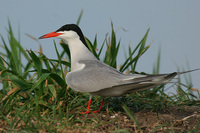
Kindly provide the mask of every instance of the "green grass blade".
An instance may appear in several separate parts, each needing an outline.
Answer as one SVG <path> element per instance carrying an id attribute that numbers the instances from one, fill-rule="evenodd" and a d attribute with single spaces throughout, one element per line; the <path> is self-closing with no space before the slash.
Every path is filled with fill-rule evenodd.
<path id="1" fill-rule="evenodd" d="M 97 35 L 95 35 L 95 40 L 94 38 L 93 46 L 96 52 L 97 46 Z"/>
<path id="2" fill-rule="evenodd" d="M 63 80 L 65 80 L 65 76 L 63 71 L 62 71 L 61 58 L 58 52 L 55 41 L 54 40 L 54 44 L 56 52 L 58 59 L 60 67 L 61 73 Z"/>
<path id="3" fill-rule="evenodd" d="M 0 71 L 7 69 L 6 68 L 4 64 L 4 60 L 0 55 Z"/>
<path id="4" fill-rule="evenodd" d="M 126 65 L 122 67 L 124 68 L 119 70 L 122 72 L 124 71 L 130 66 L 131 66 L 132 63 L 138 60 L 140 56 L 141 56 L 147 51 L 150 46 L 149 44 L 148 46 L 146 46 L 140 54 L 141 55 L 137 55 L 137 56 L 127 63 L 126 64 Z M 128 61 L 130 59 L 129 57 Z"/>
<path id="5" fill-rule="evenodd" d="M 28 51 L 28 52 L 31 57 L 35 67 L 38 73 L 39 78 L 42 74 L 42 64 L 40 60 L 32 50 L 30 51 Z"/>
<path id="6" fill-rule="evenodd" d="M 40 85 L 41 85 L 41 83 L 52 73 L 46 73 L 42 74 L 38 80 L 37 80 L 29 91 L 30 92 L 31 92 L 37 87 Z"/>
<path id="7" fill-rule="evenodd" d="M 61 60 L 60 63 L 69 67 L 71 67 L 71 63 L 69 62 L 68 62 Z M 58 62 L 59 64 L 59 60 L 53 59 L 49 59 L 49 61 L 51 61 Z"/>
<path id="8" fill-rule="evenodd" d="M 60 44 L 69 58 L 69 63 L 71 59 L 70 51 L 68 45 L 63 42 L 60 43 Z"/>
<path id="9" fill-rule="evenodd" d="M 99 58 L 96 52 L 96 48 L 95 47 L 88 38 L 85 37 L 85 40 L 90 50 L 95 56 L 99 61 Z"/>
<path id="10" fill-rule="evenodd" d="M 134 55 L 136 51 L 140 48 L 139 52 L 134 59 L 134 60 L 135 61 L 131 60 L 133 61 L 130 61 L 130 57 L 126 59 L 126 60 L 120 68 L 119 71 L 123 72 L 124 71 L 130 66 L 133 62 L 138 60 L 141 55 L 151 46 L 149 45 L 144 48 L 146 49 L 141 49 L 144 47 L 140 45 L 144 45 L 146 41 L 149 31 L 149 28 L 142 39 L 135 48 L 129 56 L 133 56 L 133 53 Z M 135 65 L 136 67 L 136 64 Z"/>
<path id="11" fill-rule="evenodd" d="M 139 54 L 138 58 L 135 59 L 137 60 L 135 60 L 133 68 L 134 70 L 134 72 L 139 58 L 141 55 L 142 55 L 145 48 L 146 41 L 147 39 L 148 33 L 150 29 L 148 29 L 147 32 L 143 38 L 140 43 L 141 43 L 140 48 L 138 52 L 138 56 Z"/>
<path id="12" fill-rule="evenodd" d="M 119 49 L 120 45 L 120 41 L 119 41 L 117 46 L 113 54 L 111 55 L 113 56 L 112 59 L 111 66 L 115 68 L 117 67 L 117 62 L 116 62 Z"/>
<path id="13" fill-rule="evenodd" d="M 160 68 L 160 63 L 161 53 L 161 49 L 160 47 L 158 51 L 157 62 L 154 64 L 153 69 L 153 74 L 159 74 Z"/>
<path id="14" fill-rule="evenodd" d="M 57 94 L 55 86 L 51 85 L 48 85 L 48 87 L 50 91 L 55 99 L 57 98 Z"/>
<path id="15" fill-rule="evenodd" d="M 112 55 L 115 51 L 116 47 L 116 37 L 113 26 L 113 23 L 111 21 L 111 31 L 112 29 L 111 38 L 111 53 Z"/>
<path id="16" fill-rule="evenodd" d="M 130 45 L 129 46 L 129 59 L 130 61 L 133 60 L 131 55 L 132 51 Z M 136 73 L 135 72 L 133 65 L 133 64 L 130 65 L 132 73 Z"/>
<path id="17" fill-rule="evenodd" d="M 65 81 L 66 80 L 64 80 L 58 75 L 53 73 L 52 72 L 49 76 L 53 79 L 64 89 L 66 89 L 67 85 Z"/>
<path id="18" fill-rule="evenodd" d="M 6 56 L 9 57 L 11 55 L 11 51 L 9 50 L 5 41 L 3 37 L 2 36 L 1 34 L 1 39 L 3 43 L 4 47 L 4 48 L 6 51 Z"/>
<path id="19" fill-rule="evenodd" d="M 24 80 L 22 80 L 11 78 L 11 81 L 21 89 L 26 90 L 24 89 L 29 89 L 33 86 L 32 85 L 28 83 Z"/>
<path id="20" fill-rule="evenodd" d="M 79 25 L 81 19 L 83 14 L 83 9 L 82 9 L 79 16 L 77 21 L 76 24 Z"/>
<path id="21" fill-rule="evenodd" d="M 13 60 L 12 61 L 13 66 L 15 66 L 14 69 L 15 67 L 15 71 L 20 72 L 21 72 L 20 68 L 21 64 L 20 56 L 19 55 L 19 51 L 17 47 L 18 43 L 16 39 L 14 37 L 13 33 L 12 33 L 10 28 L 12 27 L 10 27 L 9 29 L 10 33 L 9 31 L 10 35 L 9 42 L 11 50 L 11 55 Z"/>
<path id="22" fill-rule="evenodd" d="M 101 46 L 100 51 L 99 49 L 98 57 L 100 57 L 101 53 L 106 41 L 106 38 L 105 38 L 102 45 Z"/>

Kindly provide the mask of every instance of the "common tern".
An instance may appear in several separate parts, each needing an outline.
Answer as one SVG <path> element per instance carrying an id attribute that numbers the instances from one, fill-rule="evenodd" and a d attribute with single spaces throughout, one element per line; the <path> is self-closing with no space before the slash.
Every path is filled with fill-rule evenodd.
<path id="1" fill-rule="evenodd" d="M 124 94 L 148 89 L 167 83 L 177 75 L 178 75 L 190 72 L 195 70 L 183 72 L 175 72 L 167 74 L 148 75 L 134 74 L 130 75 L 124 74 L 110 66 L 104 63 L 99 61 L 92 53 L 89 49 L 87 45 L 82 32 L 80 28 L 75 24 L 67 24 L 55 31 L 44 35 L 39 38 L 40 39 L 56 37 L 65 41 L 68 45 L 70 50 L 71 58 L 71 72 L 68 73 L 66 77 L 66 82 L 69 87 L 75 91 L 80 92 L 86 92 L 90 93 L 89 101 L 88 104 L 87 111 L 82 113 L 86 114 L 90 113 L 90 108 L 92 97 L 96 95 L 103 97 L 102 103 L 97 111 L 93 111 L 94 114 L 100 111 L 104 103 L 104 97 L 113 97 L 120 96 Z"/>

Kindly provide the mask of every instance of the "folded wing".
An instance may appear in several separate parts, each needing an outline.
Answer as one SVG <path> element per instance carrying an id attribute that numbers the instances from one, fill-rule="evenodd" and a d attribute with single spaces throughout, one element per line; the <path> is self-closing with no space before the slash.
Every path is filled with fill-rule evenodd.
<path id="1" fill-rule="evenodd" d="M 71 72 L 67 74 L 67 78 L 66 80 L 69 86 L 74 90 L 80 92 L 89 92 L 95 95 L 106 96 L 119 96 L 129 92 L 138 91 L 148 89 L 153 87 L 159 85 L 166 83 L 172 79 L 178 74 L 176 73 L 167 74 L 151 75 L 143 75 L 135 74 L 131 75 L 123 74 L 115 69 L 109 66 L 108 65 L 96 60 L 82 60 L 78 62 L 85 65 L 83 69 L 78 70 Z"/>

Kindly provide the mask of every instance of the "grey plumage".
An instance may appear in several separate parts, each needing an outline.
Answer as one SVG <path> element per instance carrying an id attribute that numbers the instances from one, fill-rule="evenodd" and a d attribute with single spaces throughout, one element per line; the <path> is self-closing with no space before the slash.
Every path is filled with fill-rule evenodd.
<path id="1" fill-rule="evenodd" d="M 151 75 L 147 75 L 131 74 L 133 75 L 124 74 L 109 66 L 108 65 L 97 60 L 81 60 L 80 59 L 79 64 L 84 64 L 84 66 L 82 69 L 68 73 L 66 79 L 68 85 L 76 91 L 83 92 L 88 92 L 92 94 L 93 95 L 97 95 L 105 97 L 108 96 L 110 97 L 115 96 L 120 96 L 126 93 L 127 93 L 144 90 L 147 89 L 166 83 L 175 77 L 175 76 L 180 73 L 173 72 L 175 73 L 165 74 Z"/>

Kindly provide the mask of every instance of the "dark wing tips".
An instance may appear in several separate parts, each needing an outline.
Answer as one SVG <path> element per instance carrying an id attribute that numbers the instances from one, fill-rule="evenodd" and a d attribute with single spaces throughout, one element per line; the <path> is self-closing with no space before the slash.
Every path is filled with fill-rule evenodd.
<path id="1" fill-rule="evenodd" d="M 166 75 L 165 79 L 167 80 L 170 79 L 174 78 L 177 74 L 177 72 L 176 72 Z"/>

